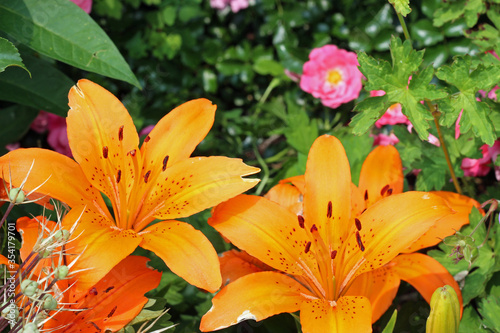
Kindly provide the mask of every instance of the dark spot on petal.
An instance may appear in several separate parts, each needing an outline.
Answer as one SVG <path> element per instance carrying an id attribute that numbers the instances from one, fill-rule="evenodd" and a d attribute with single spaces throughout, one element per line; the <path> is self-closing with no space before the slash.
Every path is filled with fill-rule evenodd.
<path id="1" fill-rule="evenodd" d="M 119 183 L 121 179 L 121 170 L 118 170 L 116 180 L 117 183 Z"/>
<path id="2" fill-rule="evenodd" d="M 149 170 L 149 172 L 148 170 L 144 176 L 144 180 L 146 184 L 147 183 L 150 175 L 151 174 L 151 170 Z"/>

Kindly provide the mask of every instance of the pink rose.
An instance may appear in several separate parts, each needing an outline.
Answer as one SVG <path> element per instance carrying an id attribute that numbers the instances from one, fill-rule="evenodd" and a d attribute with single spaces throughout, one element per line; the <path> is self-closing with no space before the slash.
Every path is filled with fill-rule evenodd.
<path id="1" fill-rule="evenodd" d="M 77 5 L 88 14 L 91 12 L 92 4 L 92 0 L 70 0 Z"/>
<path id="2" fill-rule="evenodd" d="M 249 5 L 248 0 L 231 0 L 230 3 L 231 11 L 232 9 L 233 13 L 237 13 L 239 10 L 247 8 Z"/>
<path id="3" fill-rule="evenodd" d="M 359 66 L 356 54 L 342 49 L 338 49 L 336 45 L 327 45 L 312 50 L 309 56 L 310 60 L 305 63 L 303 67 L 303 73 L 301 77 L 300 84 L 301 89 L 312 94 L 315 98 L 320 98 L 323 105 L 332 108 L 336 108 L 342 104 L 353 100 L 357 98 L 362 88 L 362 75 L 357 66 Z"/>
<path id="4" fill-rule="evenodd" d="M 383 146 L 390 145 L 394 145 L 398 143 L 399 141 L 399 139 L 394 135 L 396 134 L 392 133 L 389 135 L 383 134 L 385 133 L 381 133 L 379 134 L 374 136 L 374 141 L 373 145 L 375 146 L 379 145 Z"/>
<path id="5" fill-rule="evenodd" d="M 31 124 L 30 128 L 38 133 L 42 134 L 48 131 L 47 140 L 50 147 L 56 151 L 72 158 L 72 154 L 69 145 L 67 134 L 66 119 L 60 116 L 45 111 L 41 111 Z"/>
<path id="6" fill-rule="evenodd" d="M 144 136 L 149 134 L 155 126 L 156 125 L 149 125 L 145 127 L 139 132 L 139 136 Z"/>
<path id="7" fill-rule="evenodd" d="M 392 125 L 401 124 L 410 125 L 409 119 L 402 113 L 402 109 L 401 104 L 395 103 L 388 108 L 381 118 L 376 121 L 375 125 L 378 129 L 385 125 Z M 371 91 L 370 96 L 372 97 L 385 95 L 385 92 L 382 90 L 378 90 L 376 91 Z"/>
<path id="8" fill-rule="evenodd" d="M 229 0 L 210 0 L 210 6 L 215 9 L 223 9 L 229 4 Z"/>
<path id="9" fill-rule="evenodd" d="M 487 175 L 491 169 L 490 166 L 492 162 L 494 163 L 497 157 L 500 153 L 500 140 L 496 140 L 493 146 L 489 147 L 489 146 L 485 144 L 480 147 L 483 157 L 478 159 L 463 158 L 461 166 L 465 176 L 474 177 L 479 177 Z M 495 174 L 498 181 L 500 177 L 500 168 L 495 167 Z"/>

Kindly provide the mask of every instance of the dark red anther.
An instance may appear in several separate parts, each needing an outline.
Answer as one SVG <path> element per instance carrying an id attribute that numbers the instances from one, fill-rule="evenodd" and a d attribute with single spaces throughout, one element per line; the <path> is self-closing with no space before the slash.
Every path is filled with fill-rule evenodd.
<path id="1" fill-rule="evenodd" d="M 386 185 L 382 188 L 380 193 L 381 193 L 382 196 L 386 193 L 389 188 L 389 185 L 388 184 Z"/>
<path id="2" fill-rule="evenodd" d="M 357 232 L 356 230 L 356 239 L 359 247 L 362 252 L 363 250 L 364 252 L 365 248 L 362 242 L 361 237 L 358 230 Z"/>
<path id="3" fill-rule="evenodd" d="M 126 154 L 129 155 L 130 154 L 133 158 L 136 154 L 136 149 L 134 149 L 130 151 Z"/>
<path id="4" fill-rule="evenodd" d="M 311 242 L 310 241 L 306 244 L 305 249 L 305 253 L 308 253 L 310 249 L 311 245 Z"/>
<path id="5" fill-rule="evenodd" d="M 95 287 L 91 287 L 93 288 L 89 290 L 89 294 L 93 295 L 94 296 L 98 295 L 98 292 L 96 288 Z"/>
<path id="6" fill-rule="evenodd" d="M 144 139 L 144 142 L 149 142 L 150 140 L 150 136 L 149 135 L 145 137 L 147 138 Z"/>
<path id="7" fill-rule="evenodd" d="M 391 188 L 387 190 L 387 195 L 389 196 L 393 193 L 393 189 Z"/>
<path id="8" fill-rule="evenodd" d="M 327 218 L 331 218 L 332 216 L 332 203 L 333 202 L 329 201 L 327 207 Z"/>
<path id="9" fill-rule="evenodd" d="M 335 258 L 337 254 L 337 250 L 333 250 L 332 252 L 331 250 L 331 258 L 332 260 L 335 259 Z"/>
<path id="10" fill-rule="evenodd" d="M 103 148 L 103 156 L 104 158 L 108 158 L 108 148 L 109 147 L 105 146 Z"/>
<path id="11" fill-rule="evenodd" d="M 163 161 L 163 165 L 162 170 L 165 171 L 167 167 L 167 164 L 169 159 L 169 155 L 166 155 Z"/>
<path id="12" fill-rule="evenodd" d="M 121 170 L 118 170 L 117 173 L 116 182 L 119 183 L 121 179 Z"/>
<path id="13" fill-rule="evenodd" d="M 305 222 L 304 218 L 302 218 L 304 217 L 300 215 L 296 216 L 298 217 L 298 222 L 300 227 L 303 228 L 304 228 Z"/>
<path id="14" fill-rule="evenodd" d="M 366 190 L 365 189 L 364 198 L 365 201 L 368 200 L 368 191 Z"/>
<path id="15" fill-rule="evenodd" d="M 355 224 L 358 231 L 359 231 L 363 228 L 362 227 L 360 220 L 357 218 L 355 218 Z"/>
<path id="16" fill-rule="evenodd" d="M 113 308 L 107 316 L 107 318 L 108 318 L 112 317 L 115 312 L 117 308 L 117 306 L 113 307 Z"/>
<path id="17" fill-rule="evenodd" d="M 123 139 L 123 133 L 124 125 L 122 125 L 119 129 L 118 135 L 119 141 L 122 141 Z"/>
<path id="18" fill-rule="evenodd" d="M 318 231 L 318 229 L 314 223 L 310 229 L 310 232 L 313 233 Z"/>
<path id="19" fill-rule="evenodd" d="M 151 174 L 151 170 L 149 170 L 149 172 L 148 170 L 144 176 L 144 180 L 146 184 L 147 183 L 150 175 Z"/>
<path id="20" fill-rule="evenodd" d="M 116 287 L 112 286 L 110 287 L 109 287 L 103 292 L 107 293 Z"/>

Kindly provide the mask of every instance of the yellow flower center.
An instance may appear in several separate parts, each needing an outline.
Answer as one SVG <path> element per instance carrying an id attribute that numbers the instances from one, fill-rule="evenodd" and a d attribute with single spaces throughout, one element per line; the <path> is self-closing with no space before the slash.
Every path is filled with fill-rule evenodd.
<path id="1" fill-rule="evenodd" d="M 340 71 L 336 69 L 332 69 L 327 72 L 326 81 L 331 84 L 333 85 L 337 85 L 341 80 L 342 82 L 342 75 Z"/>

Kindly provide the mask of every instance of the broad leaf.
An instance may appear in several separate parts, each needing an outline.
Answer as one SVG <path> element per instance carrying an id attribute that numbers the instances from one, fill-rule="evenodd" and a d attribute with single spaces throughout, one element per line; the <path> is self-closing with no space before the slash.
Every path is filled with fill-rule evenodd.
<path id="1" fill-rule="evenodd" d="M 464 110 L 461 117 L 460 126 L 461 132 L 466 133 L 472 128 L 475 135 L 480 136 L 483 141 L 489 145 L 493 145 L 496 138 L 491 120 L 488 116 L 491 110 L 487 103 L 483 102 L 477 101 L 476 94 L 478 90 L 488 90 L 500 81 L 500 66 L 489 65 L 485 66 L 481 64 L 474 69 L 472 66 L 472 61 L 470 56 L 463 56 L 455 59 L 451 66 L 443 66 L 438 69 L 436 76 L 440 79 L 456 87 L 460 92 L 450 95 L 448 99 L 444 100 L 445 104 L 442 105 L 446 110 L 442 121 L 445 126 L 451 126 L 456 120 L 461 110 Z"/>
<path id="2" fill-rule="evenodd" d="M 6 152 L 5 147 L 7 144 L 16 142 L 23 137 L 28 130 L 32 122 L 39 112 L 39 110 L 19 105 L 14 105 L 0 110 L 0 124 L 8 124 L 8 126 L 3 126 L 2 131 L 0 131 L 0 153 L 2 154 Z"/>
<path id="3" fill-rule="evenodd" d="M 35 108 L 35 109 L 48 111 L 66 117 L 68 109 L 68 92 L 74 82 L 64 74 L 53 67 L 48 62 L 25 54 L 24 59 L 27 66 L 31 69 L 32 77 L 31 79 L 25 71 L 20 68 L 14 67 L 10 68 L 0 75 L 0 100 L 4 100 Z"/>
<path id="4" fill-rule="evenodd" d="M 11 42 L 6 39 L 0 37 L 0 72 L 3 72 L 7 67 L 12 66 L 16 66 L 20 67 L 24 69 L 31 75 L 28 69 L 24 65 L 17 49 Z"/>
<path id="5" fill-rule="evenodd" d="M 72 2 L 65 0 L 18 0 L 14 1 L 6 0 L 0 0 L 0 29 L 16 39 L 39 53 L 82 69 L 128 82 L 140 88 L 139 83 L 127 64 L 111 40 L 93 19 Z"/>
<path id="6" fill-rule="evenodd" d="M 393 37 L 391 41 L 391 48 L 392 66 L 387 61 L 375 59 L 362 52 L 357 56 L 360 64 L 360 70 L 368 80 L 364 89 L 368 91 L 375 90 L 384 90 L 386 95 L 378 97 L 370 97 L 356 106 L 355 111 L 362 111 L 354 117 L 351 123 L 354 134 L 360 134 L 366 132 L 389 106 L 399 102 L 402 106 L 402 111 L 411 121 L 422 140 L 427 140 L 429 125 L 427 121 L 433 119 L 432 115 L 420 102 L 425 99 L 432 101 L 446 96 L 445 92 L 436 89 L 435 85 L 430 85 L 434 72 L 433 68 L 429 66 L 417 73 L 423 58 L 423 51 L 414 51 L 409 40 L 402 43 L 400 39 Z M 408 83 L 411 75 L 411 81 Z"/>

